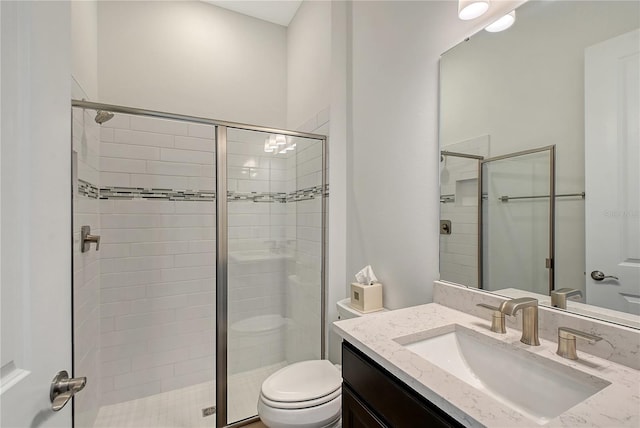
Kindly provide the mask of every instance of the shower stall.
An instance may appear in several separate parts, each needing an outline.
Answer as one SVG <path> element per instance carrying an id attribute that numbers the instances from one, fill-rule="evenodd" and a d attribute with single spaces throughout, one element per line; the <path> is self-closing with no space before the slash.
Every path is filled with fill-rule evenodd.
<path id="1" fill-rule="evenodd" d="M 547 146 L 479 160 L 478 171 L 479 180 L 478 191 L 478 276 L 481 288 L 493 291 L 514 288 L 548 295 L 554 287 L 555 227 L 555 146 Z"/>
<path id="2" fill-rule="evenodd" d="M 555 146 L 549 146 L 496 156 L 488 157 L 488 141 L 479 140 L 462 147 L 466 152 L 441 150 L 440 199 L 441 206 L 440 267 L 442 279 L 493 291 L 509 289 L 525 290 L 547 295 L 554 287 L 555 231 L 555 216 L 556 198 L 583 196 L 579 194 L 555 194 Z"/>
<path id="3" fill-rule="evenodd" d="M 325 288 L 326 136 L 83 101 L 72 101 L 73 283 L 73 376 L 87 376 L 87 386 L 74 400 L 74 427 L 184 427 L 240 425 L 255 420 L 257 399 L 262 381 L 287 363 L 325 357 Z"/>

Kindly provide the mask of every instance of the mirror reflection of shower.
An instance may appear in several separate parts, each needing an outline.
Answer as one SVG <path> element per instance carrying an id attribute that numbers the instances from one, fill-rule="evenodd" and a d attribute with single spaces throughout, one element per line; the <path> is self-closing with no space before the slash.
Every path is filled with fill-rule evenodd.
<path id="1" fill-rule="evenodd" d="M 114 114 L 110 112 L 102 110 L 97 110 L 97 112 L 95 118 L 95 122 L 101 125 L 114 117 Z"/>
<path id="2" fill-rule="evenodd" d="M 448 161 L 449 157 L 460 158 L 463 160 L 474 160 L 479 161 L 485 158 L 479 155 L 444 150 L 440 150 L 440 177 L 441 189 L 443 184 L 449 183 L 451 179 L 451 174 L 453 169 L 454 176 L 460 168 L 460 162 L 454 162 L 450 165 Z M 455 191 L 453 190 L 447 194 L 441 194 L 440 201 L 442 203 L 448 203 L 455 202 Z M 467 175 L 477 173 L 477 164 L 466 164 L 463 162 L 467 170 Z"/>
<path id="3" fill-rule="evenodd" d="M 449 281 L 467 284 L 474 287 L 478 286 L 477 244 L 478 216 L 478 179 L 479 162 L 489 154 L 488 145 L 488 136 L 445 147 L 440 153 L 440 187 L 441 191 L 440 200 L 441 223 L 440 228 L 440 265 L 441 279 Z"/>
<path id="4" fill-rule="evenodd" d="M 550 146 L 493 157 L 489 157 L 488 138 L 479 138 L 447 146 L 441 153 L 440 189 L 441 220 L 440 255 L 441 279 L 490 290 L 517 289 L 525 288 L 546 295 L 553 284 L 553 269 L 543 261 L 553 259 L 553 239 L 550 219 L 553 215 L 549 202 L 551 193 L 550 183 L 555 181 L 553 175 L 549 177 L 550 165 L 556 164 L 549 159 Z M 579 194 L 562 194 L 557 197 L 580 196 Z M 450 222 L 445 230 L 442 225 L 443 221 Z"/>
<path id="5" fill-rule="evenodd" d="M 443 155 L 441 150 L 439 168 L 440 174 L 440 178 L 441 182 L 444 181 L 448 181 L 449 177 L 449 173 L 447 167 L 447 158 Z"/>

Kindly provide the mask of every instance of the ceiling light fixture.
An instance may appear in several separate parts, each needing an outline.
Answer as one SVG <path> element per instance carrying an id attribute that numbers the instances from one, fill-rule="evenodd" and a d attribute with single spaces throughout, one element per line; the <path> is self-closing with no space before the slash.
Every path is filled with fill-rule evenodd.
<path id="1" fill-rule="evenodd" d="M 489 8 L 489 0 L 458 0 L 458 15 L 461 20 L 471 20 L 476 18 L 484 14 Z"/>
<path id="2" fill-rule="evenodd" d="M 508 14 L 503 16 L 485 28 L 486 31 L 491 32 L 498 32 L 503 31 L 511 27 L 515 21 L 516 17 L 516 14 L 514 10 Z"/>

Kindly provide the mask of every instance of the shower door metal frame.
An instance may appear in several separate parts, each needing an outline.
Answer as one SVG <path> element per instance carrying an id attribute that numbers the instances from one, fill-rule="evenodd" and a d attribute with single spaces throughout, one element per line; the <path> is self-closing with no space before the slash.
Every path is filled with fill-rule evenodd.
<path id="1" fill-rule="evenodd" d="M 548 257 L 546 261 L 546 267 L 548 270 L 548 275 L 549 295 L 554 288 L 555 275 L 554 271 L 555 257 L 555 231 L 556 175 L 556 145 L 551 145 L 543 147 L 516 152 L 490 158 L 479 160 L 478 165 L 478 242 L 477 258 L 478 280 L 478 288 L 483 290 L 483 200 L 483 165 L 492 162 L 532 154 L 549 151 L 549 175 L 550 179 L 549 188 L 549 219 L 548 242 Z"/>
<path id="2" fill-rule="evenodd" d="M 158 118 L 210 125 L 214 127 L 216 132 L 215 174 L 216 180 L 216 320 L 216 428 L 237 427 L 259 420 L 257 416 L 229 424 L 227 420 L 227 358 L 228 306 L 227 302 L 228 292 L 228 228 L 227 172 L 227 132 L 229 128 L 284 135 L 319 140 L 322 145 L 322 164 L 321 219 L 321 337 L 321 358 L 326 359 L 326 322 L 327 316 L 326 261 L 327 250 L 326 246 L 327 208 L 328 187 L 327 182 L 327 137 L 323 135 L 240 123 L 131 107 L 71 99 L 71 106 L 84 109 L 101 110 L 117 113 Z"/>
<path id="3" fill-rule="evenodd" d="M 216 428 L 226 427 L 227 421 L 228 354 L 228 300 L 228 233 L 227 229 L 228 225 L 227 176 L 227 126 L 216 126 L 216 163 L 215 167 L 216 185 L 216 354 L 215 382 L 216 398 Z"/>

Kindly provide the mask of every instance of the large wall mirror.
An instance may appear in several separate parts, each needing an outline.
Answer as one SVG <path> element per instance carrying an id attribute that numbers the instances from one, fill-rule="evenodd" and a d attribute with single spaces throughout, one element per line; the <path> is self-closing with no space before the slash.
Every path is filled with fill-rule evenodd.
<path id="1" fill-rule="evenodd" d="M 441 279 L 498 293 L 510 297 L 535 296 L 541 303 L 640 329 L 640 3 L 636 1 L 529 1 L 517 9 L 515 25 L 500 33 L 479 32 L 447 52 L 441 58 L 440 161 L 441 209 L 440 262 Z"/>

